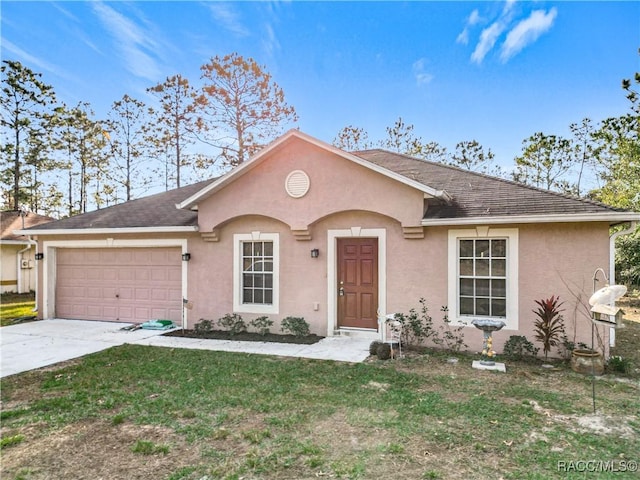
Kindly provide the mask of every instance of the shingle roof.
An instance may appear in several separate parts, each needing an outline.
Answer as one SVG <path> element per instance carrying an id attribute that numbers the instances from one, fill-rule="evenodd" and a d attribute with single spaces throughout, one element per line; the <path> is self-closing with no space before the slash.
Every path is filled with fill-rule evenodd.
<path id="1" fill-rule="evenodd" d="M 446 192 L 453 198 L 449 204 L 430 206 L 423 219 L 470 218 L 481 217 L 566 214 L 602 214 L 625 211 L 593 201 L 540 189 L 519 183 L 416 158 L 383 150 L 376 149 L 352 153 L 357 156 L 409 178 Z"/>
<path id="2" fill-rule="evenodd" d="M 197 212 L 189 210 L 180 210 L 176 208 L 176 204 L 181 202 L 199 190 L 205 187 L 216 179 L 210 179 L 198 183 L 137 199 L 113 206 L 79 215 L 74 216 L 39 226 L 37 230 L 119 228 L 145 228 L 160 227 L 197 226 Z"/>
<path id="3" fill-rule="evenodd" d="M 10 210 L 0 213 L 0 240 L 21 241 L 26 241 L 25 236 L 14 235 L 14 231 L 36 226 L 53 221 L 53 218 L 31 212 L 22 212 L 15 210 Z"/>
<path id="4" fill-rule="evenodd" d="M 478 218 L 520 216 L 581 215 L 604 214 L 603 219 L 613 213 L 625 211 L 596 202 L 536 188 L 519 183 L 379 149 L 351 153 L 356 157 L 435 190 L 446 192 L 451 199 L 448 203 L 438 199 L 430 203 L 423 221 L 474 219 Z M 198 225 L 197 211 L 175 207 L 215 182 L 217 177 L 199 183 L 134 200 L 110 207 L 37 226 L 33 230 L 41 231 L 52 230 L 118 228 L 191 227 Z"/>
<path id="5" fill-rule="evenodd" d="M 13 232 L 20 229 L 27 228 L 53 221 L 53 218 L 30 212 L 23 212 L 12 210 L 14 211 L 4 211 L 0 213 L 0 240 L 7 241 L 26 241 L 25 237 L 15 235 Z"/>

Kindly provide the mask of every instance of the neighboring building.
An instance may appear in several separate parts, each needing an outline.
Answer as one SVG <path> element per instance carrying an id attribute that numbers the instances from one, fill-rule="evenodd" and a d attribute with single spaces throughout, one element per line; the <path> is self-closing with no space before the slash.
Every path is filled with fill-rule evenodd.
<path id="1" fill-rule="evenodd" d="M 25 293 L 36 290 L 36 274 L 34 258 L 36 243 L 29 240 L 27 236 L 14 234 L 15 231 L 43 224 L 52 221 L 52 218 L 25 211 L 5 211 L 0 213 L 0 293 L 14 292 L 19 293 Z"/>
<path id="2" fill-rule="evenodd" d="M 447 306 L 453 325 L 479 317 L 500 318 L 508 325 L 495 338 L 498 349 L 511 334 L 525 335 L 532 341 L 534 300 L 561 295 L 568 338 L 590 343 L 591 325 L 585 304 L 593 289 L 593 272 L 600 267 L 608 271 L 613 246 L 608 233 L 611 225 L 640 220 L 640 214 L 382 150 L 347 153 L 293 129 L 223 177 L 28 229 L 37 239 L 42 253 L 40 312 L 44 318 L 54 317 L 139 322 L 155 318 L 184 319 L 190 328 L 201 318 L 214 320 L 234 311 L 247 320 L 265 314 L 278 322 L 288 316 L 305 317 L 314 333 L 328 336 L 345 329 L 378 334 L 378 316 L 393 312 L 409 312 L 424 297 L 435 320 L 441 319 L 440 307 Z M 472 350 L 481 346 L 481 333 L 469 325 L 464 337 Z M 598 326 L 598 334 L 606 348 L 609 332 Z M 182 308 L 185 300 L 194 306 L 190 311 Z"/>

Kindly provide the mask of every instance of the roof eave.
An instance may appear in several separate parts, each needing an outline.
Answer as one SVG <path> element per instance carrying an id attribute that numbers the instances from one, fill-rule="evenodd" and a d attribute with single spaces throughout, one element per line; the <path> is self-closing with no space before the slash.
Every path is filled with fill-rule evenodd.
<path id="1" fill-rule="evenodd" d="M 441 226 L 474 225 L 483 224 L 488 225 L 542 223 L 568 223 L 591 222 L 606 222 L 610 224 L 633 221 L 640 221 L 640 213 L 630 212 L 613 212 L 609 213 L 560 214 L 520 215 L 489 216 L 458 218 L 447 218 L 425 219 L 421 222 L 423 226 Z"/>
<path id="2" fill-rule="evenodd" d="M 102 234 L 135 234 L 142 233 L 146 234 L 153 233 L 177 233 L 198 232 L 198 226 L 159 226 L 157 227 L 133 227 L 111 228 L 80 228 L 76 229 L 70 228 L 63 229 L 19 230 L 13 233 L 20 235 L 79 235 Z"/>

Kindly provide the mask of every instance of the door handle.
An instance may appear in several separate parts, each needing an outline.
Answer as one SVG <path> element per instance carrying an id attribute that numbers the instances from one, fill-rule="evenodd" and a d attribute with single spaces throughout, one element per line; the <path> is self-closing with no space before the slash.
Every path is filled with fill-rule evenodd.
<path id="1" fill-rule="evenodd" d="M 345 288 L 341 287 L 339 289 L 339 296 L 344 296 L 345 292 L 344 293 L 344 289 Z"/>

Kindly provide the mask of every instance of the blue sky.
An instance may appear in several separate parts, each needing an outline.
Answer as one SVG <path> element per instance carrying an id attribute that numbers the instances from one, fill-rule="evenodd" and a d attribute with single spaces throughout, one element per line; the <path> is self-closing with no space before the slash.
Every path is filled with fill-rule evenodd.
<path id="1" fill-rule="evenodd" d="M 508 166 L 521 151 L 522 141 L 537 131 L 568 136 L 568 125 L 587 116 L 595 121 L 628 112 L 628 103 L 620 86 L 622 78 L 631 78 L 639 69 L 640 25 L 640 2 L 273 2 L 222 2 L 200 1 L 162 2 L 38 2 L 1 1 L 1 57 L 19 61 L 44 76 L 44 81 L 54 86 L 59 98 L 71 106 L 82 100 L 91 104 L 98 118 L 104 118 L 111 104 L 126 94 L 150 103 L 146 88 L 161 82 L 168 76 L 180 73 L 198 86 L 201 66 L 214 56 L 235 52 L 255 59 L 271 73 L 300 117 L 298 126 L 307 133 L 329 143 L 348 124 L 366 129 L 371 139 L 381 139 L 399 116 L 425 141 L 436 141 L 452 151 L 458 141 L 475 139 L 494 152 L 499 163 Z"/>

